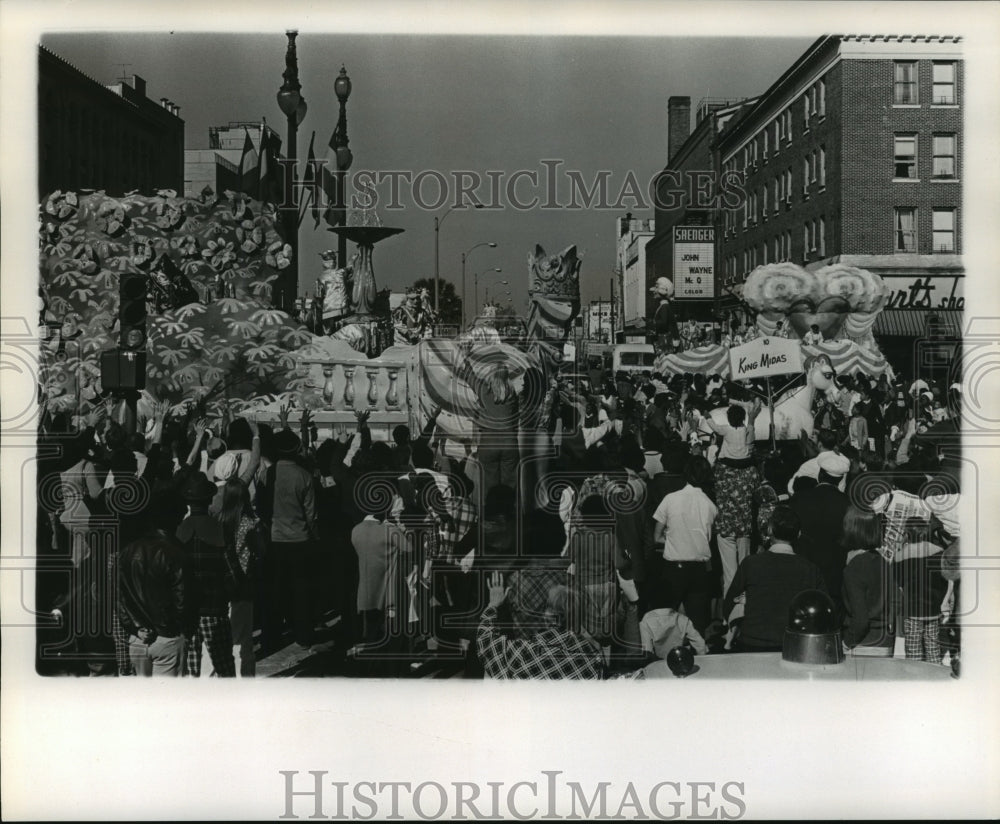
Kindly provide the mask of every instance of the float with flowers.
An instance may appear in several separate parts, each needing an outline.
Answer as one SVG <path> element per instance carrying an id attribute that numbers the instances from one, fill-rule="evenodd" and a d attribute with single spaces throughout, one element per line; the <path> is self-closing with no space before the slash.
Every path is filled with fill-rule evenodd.
<path id="1" fill-rule="evenodd" d="M 814 271 L 787 262 L 759 266 L 749 276 L 743 288 L 743 300 L 757 315 L 751 334 L 764 337 L 777 335 L 797 339 L 801 345 L 804 360 L 824 355 L 838 374 L 853 374 L 859 371 L 869 375 L 879 376 L 891 370 L 872 333 L 875 320 L 888 301 L 889 291 L 881 277 L 867 270 L 841 264 L 833 264 Z M 660 355 L 655 366 L 656 370 L 666 375 L 689 373 L 717 374 L 730 379 L 729 348 L 714 344 L 677 353 Z M 814 325 L 818 328 L 818 340 L 803 340 Z"/>

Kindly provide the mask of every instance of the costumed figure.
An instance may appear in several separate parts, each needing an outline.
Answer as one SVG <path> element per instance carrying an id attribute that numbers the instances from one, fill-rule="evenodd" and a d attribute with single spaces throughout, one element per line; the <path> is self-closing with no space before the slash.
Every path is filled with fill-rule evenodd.
<path id="1" fill-rule="evenodd" d="M 331 249 L 320 253 L 323 263 L 323 270 L 317 282 L 317 291 L 322 297 L 322 321 L 324 330 L 329 334 L 336 329 L 339 324 L 351 311 L 351 305 L 349 297 L 353 275 L 353 267 L 337 268 L 337 253 Z"/>
<path id="2" fill-rule="evenodd" d="M 419 291 L 411 288 L 407 290 L 404 302 L 394 310 L 392 316 L 395 335 L 395 345 L 412 345 L 429 336 L 433 329 L 432 320 L 432 313 L 427 310 L 426 289 Z"/>
<path id="3" fill-rule="evenodd" d="M 672 300 L 674 293 L 674 285 L 667 277 L 659 277 L 650 291 L 656 301 L 658 299 L 658 305 L 654 313 L 652 324 L 655 332 L 655 348 L 657 354 L 668 354 L 678 350 L 680 337 L 675 316 L 673 310 Z"/>

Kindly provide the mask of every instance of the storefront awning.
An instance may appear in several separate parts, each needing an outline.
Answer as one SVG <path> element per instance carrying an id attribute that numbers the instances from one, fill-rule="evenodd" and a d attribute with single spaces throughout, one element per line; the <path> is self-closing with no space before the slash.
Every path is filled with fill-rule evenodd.
<path id="1" fill-rule="evenodd" d="M 876 335 L 921 338 L 934 334 L 944 337 L 960 337 L 962 330 L 962 312 L 958 310 L 913 310 L 892 309 L 882 311 L 875 319 L 873 331 Z M 928 328 L 928 318 L 933 315 L 937 317 L 937 330 Z"/>

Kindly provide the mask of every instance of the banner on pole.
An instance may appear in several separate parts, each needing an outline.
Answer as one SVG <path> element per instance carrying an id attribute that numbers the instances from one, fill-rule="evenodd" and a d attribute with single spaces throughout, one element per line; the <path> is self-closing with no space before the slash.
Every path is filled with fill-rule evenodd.
<path id="1" fill-rule="evenodd" d="M 730 354 L 731 376 L 733 380 L 741 380 L 800 372 L 803 371 L 802 355 L 800 341 L 777 337 L 759 337 L 741 346 L 732 348 Z"/>

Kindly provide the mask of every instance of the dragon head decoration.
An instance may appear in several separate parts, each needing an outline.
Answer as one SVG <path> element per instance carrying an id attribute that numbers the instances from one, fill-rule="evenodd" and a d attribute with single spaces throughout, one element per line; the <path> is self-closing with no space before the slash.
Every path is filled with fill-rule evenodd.
<path id="1" fill-rule="evenodd" d="M 579 273 L 581 262 L 577 256 L 576 246 L 572 245 L 558 255 L 548 256 L 540 245 L 536 245 L 534 253 L 529 253 L 528 260 L 531 292 L 555 298 L 579 299 Z"/>

